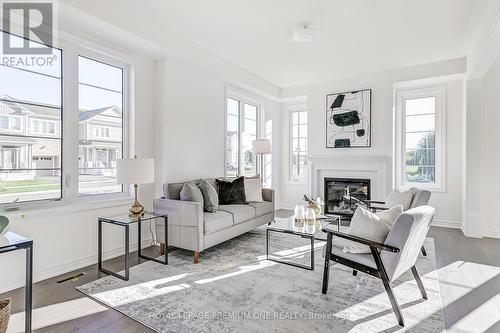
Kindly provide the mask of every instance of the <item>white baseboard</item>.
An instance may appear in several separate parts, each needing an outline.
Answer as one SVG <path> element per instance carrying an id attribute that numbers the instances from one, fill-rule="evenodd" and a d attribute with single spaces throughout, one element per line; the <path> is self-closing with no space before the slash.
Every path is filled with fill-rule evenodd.
<path id="1" fill-rule="evenodd" d="M 33 277 L 34 283 L 41 281 L 63 274 L 85 267 L 97 264 L 97 251 L 96 253 L 73 260 L 64 264 L 52 266 L 38 271 L 34 271 Z M 2 293 L 25 286 L 25 276 L 23 271 L 23 274 L 2 283 L 0 287 L 0 293 Z M 124 245 L 110 250 L 103 251 L 103 260 L 111 259 L 120 256 L 124 254 Z M 143 248 L 149 246 L 152 240 L 150 238 L 142 241 L 141 247 Z M 137 251 L 137 242 L 130 244 L 129 252 Z"/>
<path id="2" fill-rule="evenodd" d="M 483 237 L 496 238 L 500 238 L 500 230 L 493 230 L 489 229 L 491 230 L 483 230 Z"/>
<path id="3" fill-rule="evenodd" d="M 462 229 L 462 223 L 458 221 L 452 221 L 438 220 L 434 220 L 432 224 L 432 226 L 437 227 L 449 228 L 456 229 Z"/>

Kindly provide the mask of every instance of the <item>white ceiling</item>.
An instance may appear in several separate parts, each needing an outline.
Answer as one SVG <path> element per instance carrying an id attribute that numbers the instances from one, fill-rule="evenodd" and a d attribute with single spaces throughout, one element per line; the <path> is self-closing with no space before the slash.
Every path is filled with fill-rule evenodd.
<path id="1" fill-rule="evenodd" d="M 465 56 L 464 48 L 472 14 L 479 0 L 209 0 L 156 1 L 152 0 L 64 0 L 69 4 L 104 19 L 121 21 L 122 28 L 125 20 L 134 19 L 133 30 L 150 29 L 157 35 L 163 31 L 176 34 L 281 87 L 317 82 L 389 69 L 410 66 Z M 291 36 L 294 28 L 303 21 L 310 22 L 314 35 L 313 42 L 291 42 Z"/>

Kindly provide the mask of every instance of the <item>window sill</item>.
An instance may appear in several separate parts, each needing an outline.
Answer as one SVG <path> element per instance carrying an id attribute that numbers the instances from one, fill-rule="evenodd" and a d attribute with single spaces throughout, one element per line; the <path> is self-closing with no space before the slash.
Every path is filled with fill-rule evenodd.
<path id="1" fill-rule="evenodd" d="M 2 212 L 0 214 L 12 219 L 20 219 L 29 218 L 33 216 L 47 216 L 88 211 L 94 211 L 98 209 L 103 209 L 124 206 L 129 207 L 133 201 L 133 197 L 121 197 L 119 198 L 95 201 L 91 201 L 71 203 L 54 202 L 52 207 L 48 208 L 43 208 L 35 207 L 27 209 L 20 208 L 18 211 Z"/>

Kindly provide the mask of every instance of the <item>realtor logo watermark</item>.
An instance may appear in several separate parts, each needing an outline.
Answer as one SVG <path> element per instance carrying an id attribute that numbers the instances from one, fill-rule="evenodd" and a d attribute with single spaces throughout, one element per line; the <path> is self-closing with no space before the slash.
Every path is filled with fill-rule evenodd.
<path id="1" fill-rule="evenodd" d="M 2 41 L 2 65 L 13 67 L 38 67 L 51 66 L 56 59 L 52 47 L 55 41 L 54 30 L 54 3 L 51 1 L 34 1 L 30 2 L 10 1 L 1 1 L 2 16 L 2 26 L 3 34 Z"/>

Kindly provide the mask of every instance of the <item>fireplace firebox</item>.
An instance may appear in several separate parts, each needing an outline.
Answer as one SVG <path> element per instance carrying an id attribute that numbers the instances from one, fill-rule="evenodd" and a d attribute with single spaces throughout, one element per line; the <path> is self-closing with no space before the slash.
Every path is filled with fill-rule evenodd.
<path id="1" fill-rule="evenodd" d="M 325 178 L 324 183 L 325 197 L 324 195 L 325 207 L 324 209 L 326 214 L 334 214 L 349 218 L 352 216 L 357 207 L 365 201 L 371 199 L 370 190 L 370 179 L 331 178 Z"/>

